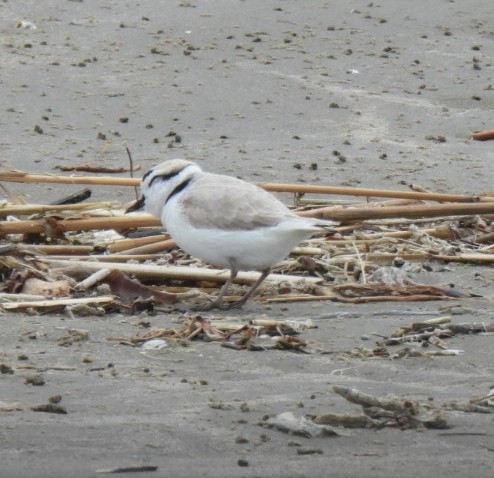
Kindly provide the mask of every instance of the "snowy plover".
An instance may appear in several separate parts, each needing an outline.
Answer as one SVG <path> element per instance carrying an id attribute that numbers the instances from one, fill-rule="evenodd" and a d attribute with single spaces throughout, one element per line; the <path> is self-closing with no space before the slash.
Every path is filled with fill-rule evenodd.
<path id="1" fill-rule="evenodd" d="M 142 197 L 126 211 L 134 211 L 144 206 L 146 211 L 159 218 L 174 240 L 185 252 L 215 266 L 231 269 L 230 275 L 217 297 L 206 309 L 240 307 L 250 298 L 269 273 L 272 266 L 284 259 L 297 244 L 315 232 L 335 226 L 333 222 L 297 216 L 271 194 L 252 184 L 233 177 L 205 172 L 195 163 L 180 159 L 175 159 L 161 163 L 144 174 L 141 183 Z M 229 304 L 222 304 L 223 297 L 239 270 L 261 270 L 260 277 L 251 288 L 239 301 Z"/>

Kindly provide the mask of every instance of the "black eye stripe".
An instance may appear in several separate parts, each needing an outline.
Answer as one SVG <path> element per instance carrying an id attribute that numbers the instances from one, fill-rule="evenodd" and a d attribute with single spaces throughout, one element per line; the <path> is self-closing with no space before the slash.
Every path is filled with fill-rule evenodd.
<path id="1" fill-rule="evenodd" d="M 151 170 L 147 171 L 142 178 L 141 182 L 142 181 L 146 181 L 144 180 L 153 172 L 152 168 Z"/>
<path id="2" fill-rule="evenodd" d="M 192 176 L 176 186 L 173 190 L 168 196 L 165 201 L 165 205 L 171 198 L 183 190 L 189 185 L 192 180 Z"/>
<path id="3" fill-rule="evenodd" d="M 150 182 L 149 185 L 150 187 L 156 180 L 160 179 L 159 180 L 165 181 L 175 176 L 180 172 L 178 171 L 173 173 L 158 175 L 153 177 Z"/>
<path id="4" fill-rule="evenodd" d="M 166 181 L 170 179 L 175 176 L 176 176 L 186 168 L 189 166 L 185 166 L 185 167 L 173 172 L 166 174 L 157 175 L 152 178 L 149 184 L 149 186 L 151 186 L 155 180 L 159 179 L 163 181 Z M 153 171 L 154 170 L 150 170 L 143 176 L 142 181 L 144 181 Z"/>

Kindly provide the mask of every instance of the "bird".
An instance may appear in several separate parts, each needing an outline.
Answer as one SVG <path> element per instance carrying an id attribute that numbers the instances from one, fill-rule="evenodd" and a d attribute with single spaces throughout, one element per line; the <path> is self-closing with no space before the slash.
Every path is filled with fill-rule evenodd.
<path id="1" fill-rule="evenodd" d="M 229 269 L 230 274 L 216 298 L 199 310 L 240 308 L 250 299 L 269 273 L 273 266 L 283 260 L 296 245 L 317 231 L 334 229 L 335 222 L 296 215 L 274 196 L 265 190 L 249 182 L 230 176 L 205 172 L 197 163 L 183 159 L 170 159 L 146 171 L 140 182 L 141 196 L 125 212 L 135 211 L 144 207 L 145 211 L 160 219 L 163 225 L 180 248 L 188 254 L 214 266 Z M 226 292 L 240 270 L 261 272 L 260 277 L 239 301 L 227 303 L 223 302 Z"/>

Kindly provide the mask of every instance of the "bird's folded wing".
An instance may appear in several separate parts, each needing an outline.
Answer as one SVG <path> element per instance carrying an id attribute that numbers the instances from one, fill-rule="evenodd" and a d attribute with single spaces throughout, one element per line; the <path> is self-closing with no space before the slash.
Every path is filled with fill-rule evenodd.
<path id="1" fill-rule="evenodd" d="M 291 212 L 280 202 L 274 196 L 252 184 L 231 177 L 209 174 L 205 174 L 191 185 L 184 193 L 182 197 L 184 210 L 193 226 L 200 228 L 214 228 L 228 230 L 250 230 L 262 227 L 274 226 L 287 217 L 293 216 Z"/>

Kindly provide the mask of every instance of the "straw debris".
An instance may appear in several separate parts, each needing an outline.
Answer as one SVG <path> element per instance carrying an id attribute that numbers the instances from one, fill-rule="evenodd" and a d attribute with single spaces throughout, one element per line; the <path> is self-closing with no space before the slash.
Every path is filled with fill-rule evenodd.
<path id="1" fill-rule="evenodd" d="M 429 268 L 434 264 L 453 262 L 488 264 L 494 261 L 494 231 L 490 222 L 494 211 L 494 198 L 488 194 L 470 196 L 417 191 L 400 191 L 302 185 L 262 184 L 268 191 L 294 191 L 300 204 L 300 195 L 315 192 L 319 194 L 378 197 L 387 199 L 367 203 L 346 201 L 344 207 L 338 198 L 326 200 L 323 209 L 308 204 L 296 211 L 302 215 L 331 218 L 342 222 L 336 232 L 316 237 L 299 247 L 283 262 L 276 267 L 254 300 L 267 302 L 320 301 L 325 300 L 353 303 L 389 301 L 460 300 L 473 295 L 441 285 L 422 285 L 413 281 L 413 274 Z M 36 297 L 34 301 L 14 302 L 6 296 L 0 299 L 0 307 L 11 310 L 39 312 L 49 309 L 63 312 L 65 307 L 78 305 L 83 292 L 88 303 L 102 307 L 107 312 L 119 310 L 134 314 L 138 310 L 151 310 L 157 306 L 192 306 L 217 292 L 227 274 L 184 254 L 170 237 L 163 233 L 158 220 L 146 214 L 124 215 L 125 204 L 110 202 L 71 204 L 16 204 L 5 201 L 0 206 L 0 272 L 4 279 L 3 293 L 20 293 Z M 0 172 L 0 181 L 19 182 L 63 182 L 75 184 L 122 185 L 135 186 L 139 179 L 129 178 L 40 175 L 9 171 Z M 228 301 L 235 301 L 245 288 L 257 280 L 258 272 L 240 273 Z"/>

